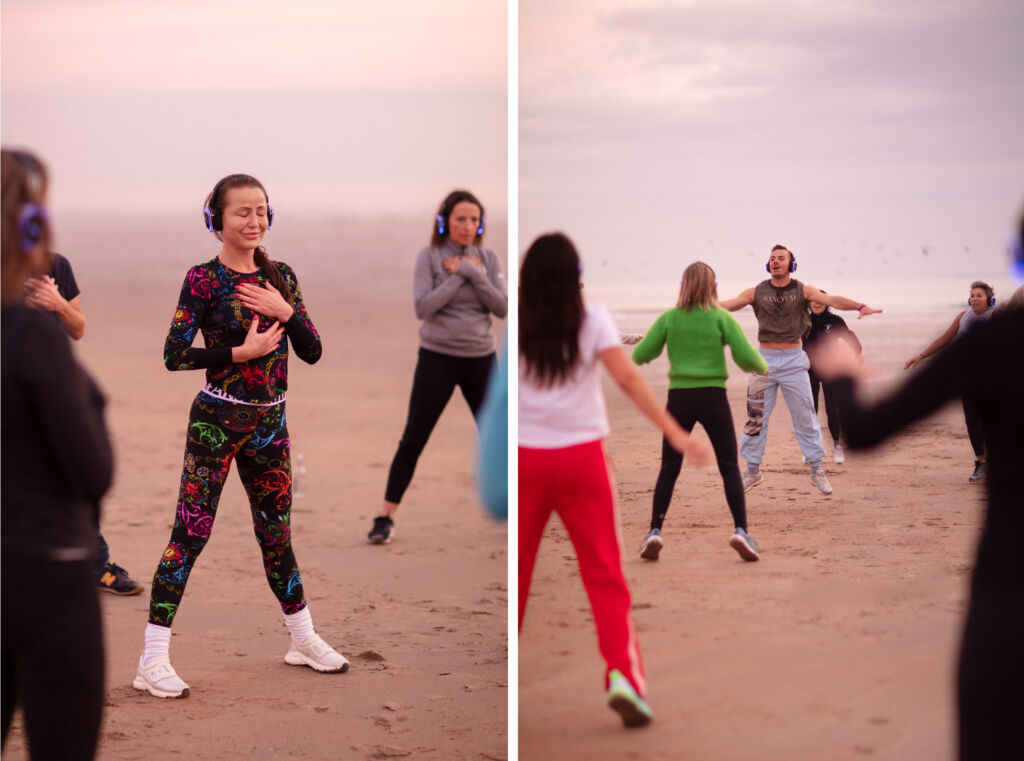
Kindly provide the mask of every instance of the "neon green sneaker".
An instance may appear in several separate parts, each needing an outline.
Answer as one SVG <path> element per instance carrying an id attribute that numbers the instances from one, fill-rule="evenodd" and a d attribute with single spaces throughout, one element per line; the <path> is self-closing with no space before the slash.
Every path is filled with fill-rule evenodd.
<path id="1" fill-rule="evenodd" d="M 611 708 L 621 715 L 625 727 L 639 727 L 647 725 L 652 719 L 651 709 L 637 693 L 630 682 L 618 669 L 610 671 L 609 678 L 608 701 Z"/>

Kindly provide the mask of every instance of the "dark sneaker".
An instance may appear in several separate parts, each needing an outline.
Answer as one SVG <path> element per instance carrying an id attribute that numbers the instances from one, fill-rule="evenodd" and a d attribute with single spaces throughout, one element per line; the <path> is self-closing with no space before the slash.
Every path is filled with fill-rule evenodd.
<path id="1" fill-rule="evenodd" d="M 969 478 L 969 483 L 976 483 L 982 481 L 985 477 L 987 473 L 987 462 L 975 461 L 975 468 L 972 474 Z"/>
<path id="2" fill-rule="evenodd" d="M 640 558 L 650 560 L 657 560 L 660 552 L 663 546 L 663 541 L 660 535 L 660 530 L 654 527 L 646 537 L 641 546 Z"/>
<path id="3" fill-rule="evenodd" d="M 624 675 L 618 670 L 612 670 L 609 675 L 609 687 L 607 695 L 609 704 L 612 709 L 619 713 L 626 727 L 639 727 L 644 726 L 652 720 L 652 711 L 645 702 L 636 692 L 632 685 Z"/>
<path id="4" fill-rule="evenodd" d="M 742 528 L 737 528 L 729 540 L 729 544 L 744 560 L 753 562 L 759 559 L 758 545 L 754 539 Z"/>
<path id="5" fill-rule="evenodd" d="M 108 562 L 104 567 L 99 578 L 98 585 L 100 589 L 117 595 L 128 596 L 140 594 L 143 590 L 143 585 L 130 578 L 126 570 L 114 563 Z"/>
<path id="6" fill-rule="evenodd" d="M 394 532 L 394 522 L 389 516 L 378 516 L 374 518 L 374 524 L 372 529 L 368 535 L 368 539 L 371 544 L 385 544 L 390 542 Z"/>

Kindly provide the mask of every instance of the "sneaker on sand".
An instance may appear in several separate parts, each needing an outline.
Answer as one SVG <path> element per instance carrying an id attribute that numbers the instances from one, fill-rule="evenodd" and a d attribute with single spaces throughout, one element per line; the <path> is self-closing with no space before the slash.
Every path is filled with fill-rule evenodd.
<path id="1" fill-rule="evenodd" d="M 985 477 L 987 473 L 987 462 L 982 462 L 975 460 L 975 468 L 972 474 L 969 478 L 969 483 L 976 483 L 982 481 Z"/>
<path id="2" fill-rule="evenodd" d="M 104 567 L 98 581 L 98 586 L 100 590 L 123 596 L 139 595 L 143 590 L 143 585 L 130 578 L 126 570 L 114 563 L 108 562 Z"/>
<path id="3" fill-rule="evenodd" d="M 843 448 L 841 444 L 837 443 L 834 446 L 834 460 L 835 464 L 843 464 L 845 460 L 845 453 Z"/>
<path id="4" fill-rule="evenodd" d="M 142 658 L 140 657 L 137 673 L 132 685 L 136 690 L 147 691 L 153 696 L 161 698 L 184 698 L 189 696 L 190 692 L 189 685 L 178 677 L 167 656 L 163 656 L 152 660 L 147 666 L 143 666 Z"/>
<path id="5" fill-rule="evenodd" d="M 349 666 L 348 660 L 338 653 L 319 636 L 315 634 L 300 644 L 291 639 L 291 647 L 285 658 L 285 662 L 291 665 L 306 665 L 319 672 L 330 673 L 342 673 L 348 670 Z"/>
<path id="6" fill-rule="evenodd" d="M 755 540 L 743 528 L 737 528 L 732 536 L 730 537 L 729 544 L 745 561 L 757 561 L 759 558 L 758 546 Z"/>
<path id="7" fill-rule="evenodd" d="M 663 546 L 663 541 L 660 535 L 660 530 L 656 528 L 652 528 L 643 542 L 640 549 L 640 558 L 650 560 L 657 560 L 660 552 Z"/>
<path id="8" fill-rule="evenodd" d="M 823 466 L 819 466 L 817 469 L 810 472 L 809 480 L 811 484 L 815 486 L 822 495 L 831 495 L 833 490 L 826 476 L 825 470 Z"/>
<path id="9" fill-rule="evenodd" d="M 372 530 L 368 533 L 368 539 L 371 544 L 385 544 L 390 542 L 394 532 L 394 523 L 392 518 L 382 515 L 374 518 L 374 522 Z"/>
<path id="10" fill-rule="evenodd" d="M 618 669 L 610 671 L 609 678 L 608 701 L 611 708 L 621 715 L 625 727 L 640 727 L 649 723 L 652 718 L 652 712 L 646 703 L 636 692 L 632 685 Z"/>
<path id="11" fill-rule="evenodd" d="M 754 471 L 747 470 L 743 474 L 742 478 L 744 491 L 748 491 L 755 486 L 763 482 L 764 478 L 762 473 L 760 470 Z"/>

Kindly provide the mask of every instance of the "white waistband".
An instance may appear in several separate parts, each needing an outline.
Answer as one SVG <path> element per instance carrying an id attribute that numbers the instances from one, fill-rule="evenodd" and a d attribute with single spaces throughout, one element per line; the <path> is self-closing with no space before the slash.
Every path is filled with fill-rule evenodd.
<path id="1" fill-rule="evenodd" d="M 240 400 L 224 392 L 208 383 L 201 391 L 210 396 L 230 403 L 250 406 L 263 407 L 268 407 L 275 406 L 284 402 L 287 396 L 283 393 L 271 401 L 263 403 L 256 403 Z"/>

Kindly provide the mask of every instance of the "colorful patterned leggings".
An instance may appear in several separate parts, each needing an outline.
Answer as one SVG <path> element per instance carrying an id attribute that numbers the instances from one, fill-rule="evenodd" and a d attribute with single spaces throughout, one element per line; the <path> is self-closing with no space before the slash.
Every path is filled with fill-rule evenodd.
<path id="1" fill-rule="evenodd" d="M 149 619 L 150 623 L 171 627 L 192 567 L 210 536 L 221 493 L 233 458 L 237 462 L 239 474 L 249 498 L 256 537 L 261 549 L 267 579 L 284 612 L 288 614 L 300 611 L 306 604 L 301 580 L 290 538 L 291 483 L 290 464 L 290 442 L 287 430 L 284 403 L 268 407 L 233 404 L 200 392 L 191 408 L 181 484 L 175 520 L 169 542 L 162 556 L 153 579 Z"/>

